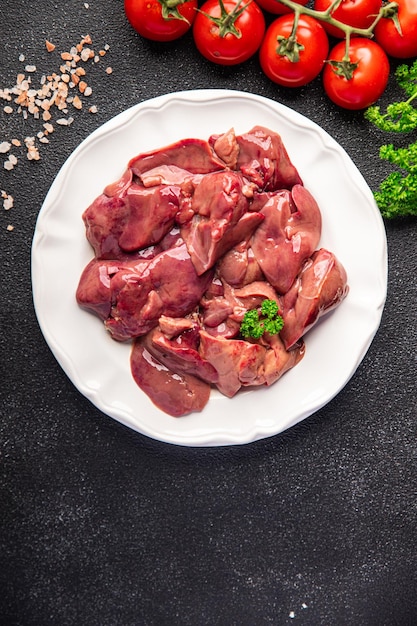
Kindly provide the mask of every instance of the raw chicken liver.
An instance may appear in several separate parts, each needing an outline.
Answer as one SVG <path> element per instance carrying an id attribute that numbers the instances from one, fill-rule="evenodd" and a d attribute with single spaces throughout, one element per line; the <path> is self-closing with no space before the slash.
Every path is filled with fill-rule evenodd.
<path id="1" fill-rule="evenodd" d="M 340 304 L 348 292 L 346 271 L 331 251 L 318 249 L 321 233 L 320 209 L 292 163 L 279 134 L 259 125 L 246 133 L 236 136 L 232 128 L 222 135 L 212 135 L 208 140 L 186 139 L 133 158 L 120 178 L 107 186 L 83 213 L 86 235 L 95 255 L 81 275 L 76 294 L 78 304 L 101 319 L 114 340 L 132 342 L 131 369 L 134 380 L 158 408 L 175 417 L 203 410 L 214 386 L 227 397 L 233 397 L 241 388 L 272 384 L 304 357 L 304 335 L 323 314 Z M 264 299 L 275 300 L 284 319 L 284 326 L 279 335 L 264 334 L 260 339 L 245 339 L 240 333 L 240 325 L 247 310 L 259 309 Z"/>

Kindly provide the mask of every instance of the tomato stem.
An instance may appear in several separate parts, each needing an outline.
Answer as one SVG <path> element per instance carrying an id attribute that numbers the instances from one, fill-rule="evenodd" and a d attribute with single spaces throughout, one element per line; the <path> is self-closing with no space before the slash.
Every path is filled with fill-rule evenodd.
<path id="1" fill-rule="evenodd" d="M 158 0 L 161 5 L 161 11 L 162 17 L 166 20 L 177 19 L 185 21 L 189 24 L 189 20 L 180 13 L 178 7 L 186 2 L 186 0 Z"/>
<path id="2" fill-rule="evenodd" d="M 304 50 L 305 46 L 297 41 L 297 32 L 300 15 L 300 10 L 294 10 L 294 20 L 292 29 L 291 33 L 288 38 L 281 35 L 277 37 L 278 46 L 276 50 L 278 55 L 287 57 L 290 61 L 295 63 L 299 61 L 300 57 L 300 52 Z"/>
<path id="3" fill-rule="evenodd" d="M 205 15 L 210 20 L 218 26 L 219 30 L 219 36 L 224 37 L 229 33 L 240 39 L 242 35 L 240 31 L 236 26 L 235 23 L 238 18 L 246 9 L 253 0 L 250 0 L 241 7 L 243 0 L 239 0 L 230 13 L 225 8 L 223 0 L 218 0 L 220 8 L 220 17 L 214 17 L 198 9 L 197 10 Z"/>
<path id="4" fill-rule="evenodd" d="M 278 37 L 279 46 L 276 53 L 287 56 L 290 60 L 298 61 L 297 55 L 301 47 L 296 50 L 297 46 L 295 33 L 300 15 L 306 15 L 333 26 L 339 29 L 344 33 L 346 46 L 344 56 L 342 61 L 327 60 L 332 67 L 334 72 L 348 80 L 352 79 L 355 70 L 359 64 L 350 61 L 349 51 L 351 36 L 356 35 L 371 38 L 374 30 L 379 21 L 384 17 L 391 17 L 399 30 L 400 28 L 398 20 L 398 6 L 397 2 L 393 1 L 381 7 L 372 24 L 367 28 L 357 28 L 346 24 L 334 18 L 332 14 L 339 6 L 343 0 L 334 0 L 325 11 L 318 11 L 305 6 L 302 6 L 292 0 L 278 0 L 284 5 L 291 9 L 295 15 L 293 31 L 288 39 Z"/>
<path id="5" fill-rule="evenodd" d="M 342 0 L 334 0 L 328 8 L 324 11 L 318 11 L 307 6 L 302 6 L 292 0 L 279 0 L 280 3 L 291 9 L 295 12 L 313 17 L 319 21 L 324 22 L 337 28 L 344 32 L 346 36 L 349 34 L 349 38 L 352 34 L 370 38 L 373 36 L 373 32 L 378 22 L 384 17 L 391 17 L 395 20 L 394 14 L 398 12 L 398 6 L 397 2 L 393 1 L 380 8 L 379 12 L 372 23 L 368 28 L 362 28 L 352 27 L 338 20 L 332 16 L 332 12 L 339 7 Z"/>

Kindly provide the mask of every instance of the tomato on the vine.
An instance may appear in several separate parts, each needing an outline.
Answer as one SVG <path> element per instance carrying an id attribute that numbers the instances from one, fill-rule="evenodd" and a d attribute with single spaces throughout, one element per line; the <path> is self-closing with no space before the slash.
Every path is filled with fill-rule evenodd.
<path id="1" fill-rule="evenodd" d="M 375 39 L 384 49 L 390 56 L 403 59 L 412 58 L 417 56 L 417 0 L 395 0 L 399 9 L 391 9 L 392 17 L 385 17 L 380 20 L 375 28 L 374 33 Z"/>
<path id="2" fill-rule="evenodd" d="M 321 71 L 328 55 L 329 45 L 327 34 L 321 24 L 312 17 L 301 14 L 294 28 L 295 15 L 291 14 L 282 16 L 273 21 L 267 30 L 259 52 L 259 58 L 261 67 L 266 76 L 276 83 L 288 87 L 301 87 L 312 81 Z"/>
<path id="3" fill-rule="evenodd" d="M 265 32 L 265 19 L 262 11 L 255 2 L 250 0 L 244 4 L 241 0 L 206 0 L 198 12 L 193 25 L 193 35 L 195 44 L 200 53 L 208 60 L 221 65 L 233 65 L 244 62 L 256 53 L 260 46 Z"/>
<path id="4" fill-rule="evenodd" d="M 331 16 L 335 19 L 349 26 L 357 28 L 366 29 L 370 27 L 378 14 L 381 7 L 381 0 L 342 0 L 338 7 L 331 12 Z M 337 38 L 345 38 L 344 32 L 335 26 L 324 22 L 324 27 L 328 34 Z M 332 4 L 334 0 L 314 0 L 314 9 L 318 11 L 326 11 Z"/>
<path id="5" fill-rule="evenodd" d="M 151 40 L 163 42 L 172 41 L 182 36 L 190 29 L 195 17 L 198 4 L 197 0 L 124 0 L 124 8 L 127 19 L 136 32 L 138 32 L 141 36 Z"/>
<path id="6" fill-rule="evenodd" d="M 281 15 L 294 12 L 293 10 L 282 3 L 278 0 L 256 0 L 258 5 L 264 10 L 269 13 L 277 15 Z M 298 5 L 305 6 L 309 0 L 294 0 Z"/>
<path id="7" fill-rule="evenodd" d="M 348 61 L 345 57 L 346 49 L 345 41 L 339 42 L 331 51 L 323 72 L 323 81 L 325 92 L 332 101 L 339 106 L 347 109 L 356 110 L 366 108 L 375 102 L 383 93 L 388 83 L 390 68 L 388 57 L 380 45 L 371 40 L 359 37 L 351 38 L 348 50 Z"/>

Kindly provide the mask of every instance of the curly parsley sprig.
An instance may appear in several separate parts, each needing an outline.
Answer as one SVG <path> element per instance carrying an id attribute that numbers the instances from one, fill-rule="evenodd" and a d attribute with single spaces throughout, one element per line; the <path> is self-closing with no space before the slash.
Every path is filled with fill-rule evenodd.
<path id="1" fill-rule="evenodd" d="M 243 319 L 240 327 L 240 331 L 243 337 L 258 339 L 266 332 L 272 335 L 278 334 L 283 327 L 284 323 L 282 318 L 279 313 L 279 308 L 276 301 L 269 299 L 265 299 L 261 305 L 260 311 L 257 309 L 252 309 L 246 312 Z"/>
<path id="2" fill-rule="evenodd" d="M 374 194 L 377 203 L 383 217 L 390 219 L 400 217 L 417 216 L 417 141 L 404 148 L 396 148 L 391 144 L 381 146 L 379 154 L 380 158 L 389 162 L 398 169 L 388 175 Z M 382 113 L 379 106 L 374 105 L 365 111 L 365 118 L 381 130 L 389 132 L 404 133 L 409 133 L 417 129 L 417 109 L 414 105 L 414 101 L 417 100 L 417 59 L 409 66 L 405 64 L 398 66 L 395 75 L 398 83 L 405 93 L 407 99 L 389 104 L 386 108 L 386 112 Z"/>
<path id="3" fill-rule="evenodd" d="M 395 149 L 393 145 L 385 145 L 380 148 L 380 157 L 405 171 L 403 173 L 399 171 L 391 172 L 381 184 L 378 191 L 374 195 L 377 203 L 382 215 L 387 218 L 392 218 L 410 216 L 417 216 L 417 141 L 406 148 Z"/>
<path id="4" fill-rule="evenodd" d="M 365 112 L 365 118 L 383 131 L 392 132 L 407 133 L 417 128 L 417 109 L 412 105 L 417 96 L 417 60 L 410 66 L 403 64 L 397 67 L 395 75 L 398 85 L 404 90 L 405 94 L 408 98 L 406 100 L 389 104 L 386 109 L 386 113 L 382 113 L 379 106 L 374 105 L 368 108 Z"/>

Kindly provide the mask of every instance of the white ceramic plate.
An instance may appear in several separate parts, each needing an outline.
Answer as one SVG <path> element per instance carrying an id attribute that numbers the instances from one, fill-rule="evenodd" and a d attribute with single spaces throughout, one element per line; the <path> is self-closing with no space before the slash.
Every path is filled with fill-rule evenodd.
<path id="1" fill-rule="evenodd" d="M 379 326 L 387 289 L 387 259 L 385 229 L 373 197 L 362 176 L 342 148 L 322 129 L 304 117 L 282 105 L 259 96 L 229 90 L 201 90 L 169 94 L 138 104 L 112 119 L 90 135 L 67 160 L 52 185 L 39 214 L 32 249 L 32 273 L 34 304 L 41 329 L 56 359 L 79 391 L 103 412 L 134 430 L 161 441 L 188 446 L 216 446 L 248 443 L 284 431 L 328 403 L 343 387 L 354 373 L 365 354 Z M 104 188 L 122 174 L 129 159 L 141 152 L 160 147 L 186 137 L 208 138 L 212 133 L 221 133 L 233 126 L 238 134 L 250 130 L 256 123 L 280 132 L 292 160 L 298 169 L 306 186 L 319 202 L 323 218 L 322 245 L 335 253 L 347 270 L 350 292 L 341 306 L 321 321 L 306 337 L 306 354 L 303 360 L 272 387 L 243 392 L 229 400 L 214 390 L 204 411 L 179 418 L 169 416 L 157 409 L 133 381 L 130 370 L 130 346 L 112 341 L 98 318 L 80 309 L 75 302 L 75 292 L 82 270 L 92 257 L 92 250 L 86 240 L 81 213 Z"/>

